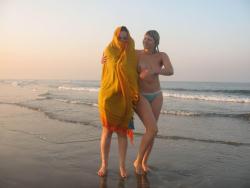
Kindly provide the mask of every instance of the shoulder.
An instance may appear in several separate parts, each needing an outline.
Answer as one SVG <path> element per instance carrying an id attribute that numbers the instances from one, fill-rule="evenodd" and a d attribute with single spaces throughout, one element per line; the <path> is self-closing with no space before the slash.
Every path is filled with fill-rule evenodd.
<path id="1" fill-rule="evenodd" d="M 116 53 L 117 49 L 113 46 L 110 44 L 105 48 L 104 53 L 104 55 L 107 56 L 112 56 Z"/>
<path id="2" fill-rule="evenodd" d="M 168 57 L 167 53 L 163 52 L 159 52 L 160 56 L 163 58 L 168 58 Z"/>
<path id="3" fill-rule="evenodd" d="M 161 60 L 164 61 L 170 61 L 169 58 L 170 57 L 166 54 L 168 53 L 163 52 L 159 52 Z"/>

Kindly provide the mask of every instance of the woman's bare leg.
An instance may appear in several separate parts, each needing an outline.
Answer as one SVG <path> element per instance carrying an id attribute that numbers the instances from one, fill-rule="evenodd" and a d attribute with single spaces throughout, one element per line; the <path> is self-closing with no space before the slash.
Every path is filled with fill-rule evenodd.
<path id="1" fill-rule="evenodd" d="M 98 172 L 98 175 L 101 176 L 105 176 L 107 173 L 108 164 L 109 154 L 111 142 L 112 132 L 107 129 L 108 128 L 103 127 L 102 132 L 101 140 L 100 144 L 101 156 L 101 166 Z"/>
<path id="2" fill-rule="evenodd" d="M 151 104 L 152 110 L 154 114 L 154 116 L 156 120 L 157 122 L 158 120 L 162 106 L 163 101 L 163 97 L 162 94 L 159 94 L 152 102 Z M 148 161 L 149 156 L 151 152 L 154 142 L 154 139 L 150 144 L 145 153 L 144 158 L 143 156 L 142 166 L 144 171 L 147 172 L 149 171 L 149 168 L 147 163 Z"/>
<path id="3" fill-rule="evenodd" d="M 126 168 L 125 166 L 126 160 L 127 144 L 127 136 L 125 135 L 123 135 L 119 133 L 116 135 L 118 136 L 119 158 L 119 162 L 120 174 L 122 178 L 126 178 L 127 176 Z"/>
<path id="4" fill-rule="evenodd" d="M 142 138 L 138 153 L 137 157 L 134 163 L 136 173 L 138 174 L 142 174 L 144 173 L 143 171 L 142 164 L 143 158 L 147 149 L 153 141 L 155 136 L 156 135 L 158 130 L 157 127 L 156 120 L 153 113 L 151 106 L 147 100 L 142 96 L 141 96 L 140 100 L 137 105 L 136 110 L 136 112 L 142 121 L 146 129 L 146 131 Z"/>

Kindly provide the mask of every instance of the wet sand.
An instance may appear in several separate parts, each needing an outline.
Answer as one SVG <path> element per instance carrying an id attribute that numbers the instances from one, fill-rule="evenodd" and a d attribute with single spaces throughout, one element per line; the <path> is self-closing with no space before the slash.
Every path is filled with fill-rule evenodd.
<path id="1" fill-rule="evenodd" d="M 247 155 L 245 159 L 220 159 L 220 152 L 224 154 L 222 150 L 223 144 L 214 144 L 208 143 L 190 142 L 179 140 L 156 139 L 154 148 L 150 162 L 152 170 L 146 177 L 139 177 L 134 174 L 132 163 L 135 157 L 141 136 L 135 136 L 135 146 L 129 145 L 127 159 L 127 168 L 129 176 L 126 180 L 122 180 L 119 176 L 117 142 L 116 136 L 114 134 L 111 148 L 109 172 L 106 178 L 99 178 L 96 173 L 99 166 L 99 142 L 100 128 L 95 137 L 86 138 L 82 136 L 90 128 L 73 123 L 68 123 L 48 118 L 47 116 L 39 112 L 13 105 L 0 104 L 0 187 L 66 187 L 248 187 L 250 183 L 246 178 L 249 173 L 250 168 L 239 168 L 244 161 L 249 159 L 249 147 L 243 147 L 229 146 L 228 152 L 242 152 L 242 150 L 248 150 Z M 235 179 L 227 178 L 226 174 L 233 170 L 236 174 Z M 216 165 L 215 162 L 224 163 L 223 168 Z M 234 160 L 234 165 L 230 164 Z"/>

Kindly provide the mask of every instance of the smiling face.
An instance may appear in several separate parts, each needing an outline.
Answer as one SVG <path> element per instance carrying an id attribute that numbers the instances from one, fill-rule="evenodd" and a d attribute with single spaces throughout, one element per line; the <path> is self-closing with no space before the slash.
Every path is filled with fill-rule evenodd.
<path id="1" fill-rule="evenodd" d="M 154 39 L 150 36 L 146 34 L 147 35 L 144 35 L 143 43 L 144 49 L 152 50 L 155 49 L 155 43 Z"/>

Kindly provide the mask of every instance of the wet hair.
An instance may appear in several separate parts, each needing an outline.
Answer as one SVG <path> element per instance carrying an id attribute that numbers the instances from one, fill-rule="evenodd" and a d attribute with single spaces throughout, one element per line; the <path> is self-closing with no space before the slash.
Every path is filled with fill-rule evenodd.
<path id="1" fill-rule="evenodd" d="M 122 26 L 121 27 L 121 31 L 125 31 L 125 32 L 129 33 L 128 29 L 126 28 L 128 27 Z"/>
<path id="2" fill-rule="evenodd" d="M 160 41 L 160 37 L 158 32 L 155 30 L 150 30 L 146 32 L 146 35 L 148 35 L 154 39 L 155 45 L 155 52 L 159 52 L 159 47 L 158 46 Z"/>

